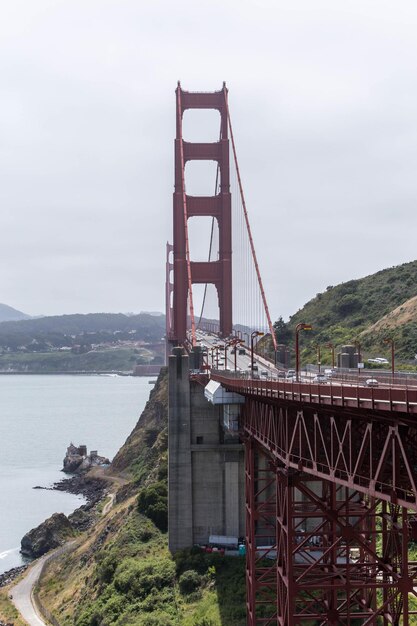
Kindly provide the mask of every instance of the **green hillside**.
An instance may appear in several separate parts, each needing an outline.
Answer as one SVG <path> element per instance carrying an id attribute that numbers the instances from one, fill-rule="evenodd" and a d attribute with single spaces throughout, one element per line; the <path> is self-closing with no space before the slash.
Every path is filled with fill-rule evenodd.
<path id="1" fill-rule="evenodd" d="M 79 539 L 76 549 L 59 557 L 48 566 L 39 589 L 39 597 L 61 626 L 242 626 L 245 622 L 245 558 L 226 558 L 216 554 L 206 554 L 195 548 L 178 552 L 173 558 L 167 547 L 167 459 L 168 383 L 167 369 L 163 368 L 139 421 L 112 462 L 109 472 L 113 479 L 124 483 L 117 492 L 115 506 Z M 0 621 L 3 616 L 0 596 Z"/>
<path id="2" fill-rule="evenodd" d="M 417 260 L 402 265 L 389 268 L 363 278 L 346 282 L 336 286 L 328 286 L 323 293 L 319 293 L 285 323 L 280 319 L 275 324 L 278 342 L 293 347 L 295 328 L 298 323 L 303 322 L 313 325 L 313 331 L 303 333 L 300 342 L 303 347 L 303 358 L 314 359 L 315 352 L 314 345 L 318 343 L 322 346 L 322 361 L 330 363 L 330 351 L 323 346 L 327 342 L 332 342 L 336 347 L 359 340 L 365 358 L 380 356 L 389 357 L 389 347 L 382 341 L 388 336 L 395 340 L 397 361 L 410 364 L 414 364 L 414 356 L 417 352 L 417 310 L 415 297 L 417 296 Z"/>

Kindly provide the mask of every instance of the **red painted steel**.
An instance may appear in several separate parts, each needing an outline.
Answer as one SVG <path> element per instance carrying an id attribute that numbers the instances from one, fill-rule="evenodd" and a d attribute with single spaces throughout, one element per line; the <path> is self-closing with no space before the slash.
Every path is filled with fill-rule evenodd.
<path id="1" fill-rule="evenodd" d="M 375 498 L 365 497 L 358 492 L 330 481 L 318 480 L 302 471 L 288 469 L 246 434 L 247 552 L 247 613 L 249 626 L 268 625 L 291 626 L 334 626 L 392 624 L 413 625 L 417 611 L 411 608 L 409 594 L 415 597 L 416 563 L 409 563 L 407 550 L 410 528 L 407 509 Z"/>
<path id="2" fill-rule="evenodd" d="M 417 537 L 417 419 L 417 389 L 368 389 L 357 386 L 296 384 L 274 381 L 245 380 L 212 374 L 225 388 L 246 395 L 240 422 L 246 450 L 247 613 L 249 626 L 271 625 L 282 626 L 338 625 L 411 626 L 417 623 L 417 563 L 408 561 L 409 542 Z"/>
<path id="3" fill-rule="evenodd" d="M 183 238 L 185 245 L 185 250 L 181 250 L 181 258 L 184 263 L 185 259 L 187 288 L 186 289 L 188 297 L 190 313 L 191 327 L 191 342 L 193 346 L 196 345 L 196 332 L 194 311 L 192 285 L 192 281 L 190 257 L 189 246 L 187 206 L 185 188 L 185 163 L 186 159 L 184 155 L 184 142 L 182 136 L 182 117 L 181 90 L 178 85 L 177 92 L 177 132 L 179 155 L 175 154 L 179 157 L 181 178 L 182 219 L 182 224 L 184 231 Z M 176 292 L 175 267 L 175 258 L 178 251 L 174 234 L 174 300 Z M 174 319 L 174 334 L 177 329 L 175 323 L 175 316 Z M 174 301 L 174 312 L 176 312 L 176 306 Z M 181 342 L 185 341 L 186 336 Z"/>
<path id="4" fill-rule="evenodd" d="M 205 283 L 214 284 L 217 290 L 219 302 L 220 334 L 225 337 L 232 334 L 232 240 L 228 129 L 227 116 L 227 91 L 225 85 L 220 92 L 206 93 L 195 93 L 183 91 L 179 83 L 177 89 L 177 128 L 175 144 L 174 238 L 174 295 L 172 341 L 178 343 L 185 343 L 187 334 L 187 302 L 189 298 L 190 307 L 191 335 L 195 343 L 195 327 L 192 294 L 192 284 L 197 283 Z M 217 219 L 219 231 L 219 259 L 212 262 L 192 262 L 189 254 L 187 222 L 189 218 L 195 216 L 211 216 Z M 182 123 L 183 113 L 188 109 L 215 109 L 219 111 L 221 120 L 221 130 L 220 141 L 213 143 L 193 143 L 182 141 Z M 184 167 L 188 160 L 214 160 L 218 162 L 220 173 L 220 193 L 212 197 L 194 197 L 186 195 L 185 190 Z"/>
<path id="5" fill-rule="evenodd" d="M 252 381 L 253 387 L 248 386 L 248 381 L 233 380 L 213 374 L 212 378 L 216 379 L 229 389 L 243 393 L 247 396 L 246 406 L 251 406 L 252 410 L 245 414 L 245 428 L 248 434 L 288 468 L 300 469 L 320 479 L 330 480 L 364 493 L 417 510 L 416 470 L 417 466 L 417 424 L 414 414 L 391 411 L 389 402 L 384 403 L 384 410 L 334 405 L 330 407 L 324 404 L 315 403 L 313 393 L 310 400 L 305 393 L 301 403 L 299 394 L 293 391 L 281 396 L 262 389 L 260 381 Z M 417 390 L 410 391 L 417 403 Z M 400 406 L 405 410 L 408 406 L 404 403 Z"/>

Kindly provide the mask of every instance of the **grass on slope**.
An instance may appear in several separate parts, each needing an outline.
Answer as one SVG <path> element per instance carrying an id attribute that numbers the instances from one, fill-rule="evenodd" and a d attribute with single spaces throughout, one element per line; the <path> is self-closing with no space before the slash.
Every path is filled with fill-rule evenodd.
<path id="1" fill-rule="evenodd" d="M 13 624 L 13 626 L 25 626 L 25 622 L 23 620 L 19 615 L 16 609 L 8 597 L 8 588 L 0 589 L 0 620 L 7 624 Z"/>
<path id="2" fill-rule="evenodd" d="M 190 551 L 177 554 L 174 561 L 167 548 L 167 538 L 146 518 L 138 510 L 134 497 L 111 512 L 94 530 L 80 548 L 50 565 L 43 581 L 40 594 L 41 601 L 51 610 L 62 626 L 245 626 L 244 582 L 244 558 L 226 559 L 218 555 L 196 554 Z"/>

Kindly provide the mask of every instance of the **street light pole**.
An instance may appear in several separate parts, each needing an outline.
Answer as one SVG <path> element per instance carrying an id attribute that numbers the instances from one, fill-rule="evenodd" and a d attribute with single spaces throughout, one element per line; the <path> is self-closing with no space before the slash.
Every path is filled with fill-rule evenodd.
<path id="1" fill-rule="evenodd" d="M 357 349 L 358 359 L 358 364 L 357 368 L 358 372 L 358 378 L 360 375 L 360 370 L 359 363 L 361 363 L 361 346 L 360 342 L 356 341 L 354 343 Z"/>
<path id="2" fill-rule="evenodd" d="M 235 373 L 237 370 L 237 360 L 238 346 L 242 345 L 243 343 L 243 341 L 239 339 L 235 339 L 233 342 L 234 350 L 234 367 Z"/>
<path id="3" fill-rule="evenodd" d="M 355 341 L 354 344 L 357 349 L 358 358 L 358 362 L 361 362 L 361 344 L 357 341 Z"/>
<path id="4" fill-rule="evenodd" d="M 392 382 L 394 382 L 395 370 L 395 343 L 393 339 L 391 338 L 386 338 L 385 340 L 384 338 L 384 343 L 391 345 L 391 364 L 392 378 Z"/>
<path id="5" fill-rule="evenodd" d="M 332 357 L 332 369 L 334 369 L 335 365 L 335 351 L 334 344 L 330 342 L 326 344 L 326 348 L 327 347 L 331 349 Z"/>
<path id="6" fill-rule="evenodd" d="M 317 344 L 316 346 L 317 352 L 317 356 L 318 372 L 320 375 L 321 369 L 321 353 L 320 344 Z"/>
<path id="7" fill-rule="evenodd" d="M 296 380 L 298 383 L 299 379 L 299 332 L 302 330 L 312 330 L 312 326 L 310 324 L 300 323 L 296 326 L 295 332 L 296 334 L 295 349 L 296 355 L 295 353 L 296 361 Z"/>
<path id="8" fill-rule="evenodd" d="M 258 336 L 263 336 L 264 334 L 264 332 L 258 331 L 253 331 L 251 334 L 251 371 L 253 376 L 254 362 L 254 338 Z"/>

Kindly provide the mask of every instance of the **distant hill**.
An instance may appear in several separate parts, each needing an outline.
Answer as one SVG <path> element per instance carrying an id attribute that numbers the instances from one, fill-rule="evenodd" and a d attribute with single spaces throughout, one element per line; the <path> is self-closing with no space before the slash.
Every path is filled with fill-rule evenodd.
<path id="1" fill-rule="evenodd" d="M 165 333 L 165 317 L 152 315 L 145 313 L 134 315 L 103 313 L 94 313 L 90 314 L 79 314 L 34 318 L 17 321 L 7 321 L 0 323 L 0 345 L 6 347 L 12 347 L 16 344 L 24 345 L 34 340 L 51 342 L 52 345 L 73 345 L 71 339 L 91 343 L 113 338 L 116 332 L 119 339 L 135 334 L 141 339 L 148 342 L 159 341 Z"/>
<path id="2" fill-rule="evenodd" d="M 336 346 L 355 341 L 359 341 L 365 356 L 389 356 L 389 347 L 383 343 L 383 338 L 390 337 L 395 340 L 397 358 L 407 362 L 414 362 L 414 356 L 417 352 L 417 260 L 408 263 L 386 269 L 360 279 L 350 281 L 334 286 L 328 286 L 323 293 L 319 293 L 292 316 L 287 324 L 279 320 L 275 324 L 279 342 L 293 346 L 295 326 L 300 322 L 312 324 L 314 331 L 303 333 L 301 342 L 304 347 L 304 356 L 314 358 L 314 344 L 319 343 L 322 347 L 325 361 L 329 362 L 329 354 L 324 347 L 325 342 L 331 342 Z"/>
<path id="3" fill-rule="evenodd" d="M 0 303 L 0 322 L 11 321 L 30 319 L 30 316 L 16 309 L 5 304 Z"/>
<path id="4" fill-rule="evenodd" d="M 0 323 L 0 372 L 52 373 L 61 372 L 96 371 L 132 371 L 137 364 L 162 364 L 164 359 L 165 317 L 144 313 L 133 315 L 98 313 L 99 314 L 53 316 Z"/>

